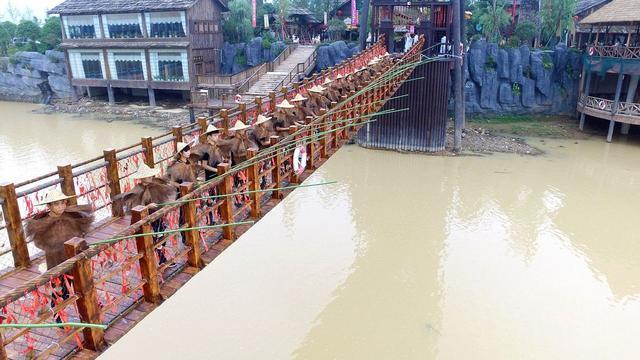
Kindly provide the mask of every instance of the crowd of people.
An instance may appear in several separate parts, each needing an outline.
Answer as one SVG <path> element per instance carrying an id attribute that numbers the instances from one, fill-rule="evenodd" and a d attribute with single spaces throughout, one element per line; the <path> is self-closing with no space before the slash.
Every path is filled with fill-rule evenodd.
<path id="1" fill-rule="evenodd" d="M 304 126 L 306 117 L 315 117 L 320 115 L 322 109 L 329 109 L 342 101 L 343 97 L 370 84 L 375 77 L 393 64 L 394 58 L 387 54 L 372 60 L 367 66 L 345 75 L 338 75 L 333 79 L 328 78 L 320 85 L 315 85 L 307 90 L 305 97 L 300 92 L 290 100 L 285 99 L 276 105 L 274 113 L 258 114 L 256 121 L 250 125 L 238 121 L 222 136 L 222 130 L 211 123 L 205 130 L 200 144 L 178 142 L 175 156 L 162 177 L 159 168 L 151 168 L 143 163 L 132 176 L 138 183 L 129 191 L 114 197 L 114 206 L 122 206 L 128 214 L 137 206 L 146 206 L 152 214 L 164 203 L 174 200 L 179 192 L 180 184 L 211 180 L 217 176 L 217 168 L 220 163 L 238 164 L 246 160 L 249 149 L 263 149 L 269 147 L 271 136 L 288 136 L 291 125 Z M 46 206 L 46 210 L 39 213 L 27 221 L 25 229 L 27 236 L 33 240 L 36 246 L 44 251 L 46 260 L 47 268 L 51 269 L 67 259 L 63 243 L 74 237 L 81 237 L 89 232 L 94 221 L 94 213 L 91 205 L 72 205 L 71 198 L 56 188 L 48 193 L 40 205 Z M 160 232 L 166 228 L 164 221 L 160 219 L 151 224 L 154 232 Z M 168 262 L 161 247 L 156 250 L 160 264 Z M 68 299 L 69 292 L 63 282 L 61 299 Z M 184 224 L 184 215 L 180 209 L 179 223 Z M 157 243 L 160 237 L 154 237 Z M 52 307 L 56 306 L 52 299 Z M 205 206 L 212 204 L 204 202 Z"/>

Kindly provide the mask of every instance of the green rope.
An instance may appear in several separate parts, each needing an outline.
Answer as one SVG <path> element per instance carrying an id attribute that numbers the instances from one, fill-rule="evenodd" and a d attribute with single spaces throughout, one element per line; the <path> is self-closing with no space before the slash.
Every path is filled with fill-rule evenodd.
<path id="1" fill-rule="evenodd" d="M 6 323 L 0 324 L 0 328 L 26 328 L 30 329 L 41 328 L 70 327 L 82 327 L 103 329 L 103 330 L 107 328 L 107 325 L 86 323 L 70 322 L 64 323 L 54 323 L 30 324 Z"/>

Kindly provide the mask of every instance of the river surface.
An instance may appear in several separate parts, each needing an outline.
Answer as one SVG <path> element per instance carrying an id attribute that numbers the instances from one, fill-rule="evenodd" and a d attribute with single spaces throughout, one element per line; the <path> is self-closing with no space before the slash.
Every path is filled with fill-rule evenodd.
<path id="1" fill-rule="evenodd" d="M 206 359 L 640 359 L 640 236 L 638 230 L 640 202 L 640 144 L 608 143 L 598 140 L 534 141 L 548 153 L 533 158 L 500 153 L 488 156 L 435 157 L 368 150 L 353 146 L 343 148 L 315 173 L 306 183 L 336 180 L 337 184 L 296 190 L 195 277 L 107 351 L 102 358 Z"/>
<path id="2" fill-rule="evenodd" d="M 42 105 L 0 101 L 0 182 L 20 182 L 56 170 L 58 165 L 72 164 L 101 155 L 103 149 L 124 147 L 139 141 L 142 136 L 153 136 L 162 132 L 158 129 L 146 127 L 132 122 L 118 121 L 109 122 L 98 119 L 90 114 L 44 114 L 37 111 L 42 109 Z"/>

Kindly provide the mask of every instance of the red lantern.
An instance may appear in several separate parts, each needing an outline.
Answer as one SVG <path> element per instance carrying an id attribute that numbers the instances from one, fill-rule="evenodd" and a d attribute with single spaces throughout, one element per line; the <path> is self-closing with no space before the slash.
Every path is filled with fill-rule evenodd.
<path id="1" fill-rule="evenodd" d="M 338 10 L 337 13 L 337 14 L 339 17 L 343 16 L 343 11 L 342 10 Z"/>

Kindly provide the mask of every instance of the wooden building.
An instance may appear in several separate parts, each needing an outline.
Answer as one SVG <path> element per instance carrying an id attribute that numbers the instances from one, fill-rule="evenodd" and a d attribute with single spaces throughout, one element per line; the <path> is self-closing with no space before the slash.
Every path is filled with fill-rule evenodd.
<path id="1" fill-rule="evenodd" d="M 130 94 L 148 94 L 150 105 L 155 106 L 156 91 L 179 91 L 186 97 L 191 89 L 195 89 L 197 76 L 207 73 L 217 73 L 220 68 L 221 49 L 223 44 L 222 13 L 228 11 L 225 0 L 66 0 L 48 13 L 61 15 L 63 41 L 61 45 L 67 58 L 68 72 L 72 85 L 93 90 L 106 89 L 110 104 L 115 101 L 114 89 Z"/>
<path id="2" fill-rule="evenodd" d="M 429 48 L 436 43 L 440 43 L 444 36 L 447 42 L 450 42 L 452 31 L 452 4 L 448 1 L 421 0 L 408 2 L 401 2 L 393 0 L 372 0 L 372 29 L 373 41 L 377 40 L 380 35 L 384 34 L 387 40 L 390 51 L 402 51 L 403 40 L 400 38 L 408 31 L 420 35 L 424 35 L 426 40 L 425 48 Z M 439 51 L 440 47 L 435 47 L 430 50 Z"/>
<path id="3" fill-rule="evenodd" d="M 616 123 L 621 123 L 621 134 L 628 134 L 631 125 L 640 125 L 640 94 L 637 90 L 640 77 L 640 0 L 613 0 L 586 17 L 580 22 L 580 26 L 596 29 L 594 32 L 590 32 L 585 44 L 585 58 L 577 110 L 581 113 L 580 120 L 580 128 L 583 128 L 586 116 L 590 116 L 609 121 L 609 127 L 607 141 L 611 142 Z M 619 29 L 614 33 L 610 33 L 610 29 Z"/>

